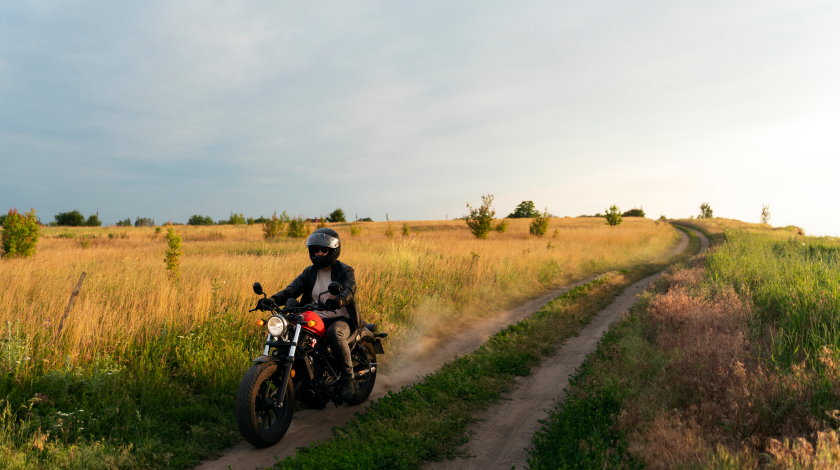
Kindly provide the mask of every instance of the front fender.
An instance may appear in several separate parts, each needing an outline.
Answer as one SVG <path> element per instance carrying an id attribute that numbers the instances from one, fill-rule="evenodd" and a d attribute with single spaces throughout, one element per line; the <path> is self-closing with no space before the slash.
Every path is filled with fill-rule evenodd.
<path id="1" fill-rule="evenodd" d="M 257 363 L 282 362 L 285 362 L 284 358 L 282 358 L 278 356 L 271 356 L 265 355 L 263 356 L 262 356 L 252 360 L 252 362 Z"/>

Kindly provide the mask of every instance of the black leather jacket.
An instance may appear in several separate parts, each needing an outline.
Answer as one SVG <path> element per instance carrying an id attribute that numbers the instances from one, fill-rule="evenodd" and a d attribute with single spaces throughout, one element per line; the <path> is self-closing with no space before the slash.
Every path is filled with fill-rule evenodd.
<path id="1" fill-rule="evenodd" d="M 336 299 L 342 299 L 350 317 L 350 322 L 353 329 L 358 329 L 361 322 L 360 315 L 354 300 L 354 296 L 356 289 L 355 273 L 352 267 L 337 260 L 331 267 L 331 281 L 342 283 L 342 290 Z M 271 297 L 277 304 L 284 305 L 287 299 L 301 297 L 300 301 L 301 305 L 317 302 L 317 299 L 312 299 L 312 293 L 317 277 L 317 267 L 309 266 L 284 289 Z"/>

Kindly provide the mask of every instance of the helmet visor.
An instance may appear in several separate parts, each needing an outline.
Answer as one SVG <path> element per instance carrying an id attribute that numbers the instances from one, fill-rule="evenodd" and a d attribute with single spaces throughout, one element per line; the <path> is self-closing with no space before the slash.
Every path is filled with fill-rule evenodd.
<path id="1" fill-rule="evenodd" d="M 316 246 L 321 246 L 331 248 L 337 248 L 341 245 L 338 239 L 329 235 L 322 233 L 314 233 L 309 236 L 306 243 L 307 247 Z"/>

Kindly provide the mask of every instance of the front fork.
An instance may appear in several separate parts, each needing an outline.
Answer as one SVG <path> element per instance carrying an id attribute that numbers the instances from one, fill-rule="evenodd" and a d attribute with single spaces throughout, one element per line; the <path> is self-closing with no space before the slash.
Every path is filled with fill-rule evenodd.
<path id="1" fill-rule="evenodd" d="M 301 328 L 301 324 L 296 324 L 295 332 L 293 336 L 292 342 L 286 361 L 286 365 L 279 396 L 277 402 L 278 403 L 282 404 L 284 399 L 290 375 L 294 362 L 294 358 Z M 267 343 L 264 354 L 267 355 L 269 347 Z M 270 341 L 270 334 L 269 339 Z"/>

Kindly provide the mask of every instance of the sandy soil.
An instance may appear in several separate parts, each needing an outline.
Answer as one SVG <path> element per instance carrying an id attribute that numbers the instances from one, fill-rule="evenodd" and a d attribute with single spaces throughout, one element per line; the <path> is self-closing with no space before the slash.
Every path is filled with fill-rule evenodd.
<path id="1" fill-rule="evenodd" d="M 377 373 L 377 381 L 371 396 L 371 401 L 381 397 L 391 390 L 398 390 L 402 387 L 416 383 L 424 376 L 435 371 L 444 363 L 455 356 L 471 352 L 488 338 L 508 325 L 519 321 L 536 311 L 546 303 L 572 288 L 590 281 L 593 277 L 565 287 L 548 291 L 543 295 L 516 308 L 502 313 L 480 324 L 449 340 L 445 345 L 435 348 L 423 347 L 424 353 L 406 361 L 403 367 L 386 375 L 381 372 Z M 271 448 L 257 449 L 242 440 L 218 459 L 205 461 L 195 469 L 204 470 L 228 469 L 235 470 L 261 470 L 288 456 L 294 455 L 297 448 L 307 446 L 318 440 L 329 438 L 333 427 L 341 426 L 354 417 L 355 413 L 364 411 L 365 406 L 342 406 L 337 408 L 330 405 L 325 409 L 320 411 L 309 410 L 296 412 L 289 430 L 281 442 Z M 461 465 L 472 465 L 475 459 L 443 462 L 453 466 L 448 468 L 465 468 Z M 688 237 L 683 234 L 683 240 L 673 253 L 678 253 L 687 247 Z M 550 406 L 560 392 L 555 390 L 547 405 L 543 405 L 540 409 Z M 484 454 L 488 452 L 468 450 L 472 454 Z M 533 434 L 533 430 L 528 434 L 526 445 Z M 538 375 L 536 370 L 530 379 Z"/>
<path id="2" fill-rule="evenodd" d="M 603 334 L 611 323 L 619 319 L 634 303 L 637 296 L 662 274 L 661 272 L 631 285 L 609 306 L 598 314 L 576 337 L 570 338 L 554 356 L 544 359 L 540 366 L 532 369 L 532 375 L 518 378 L 518 386 L 503 400 L 476 416 L 477 421 L 467 428 L 474 434 L 464 448 L 470 458 L 428 463 L 424 468 L 437 470 L 452 469 L 510 469 L 514 466 L 525 467 L 532 436 L 540 427 L 539 420 L 547 418 L 546 409 L 553 408 L 556 400 L 563 400 L 565 396 L 564 388 L 568 386 L 569 378 L 576 370 L 588 354 L 594 351 Z M 701 239 L 703 252 L 709 247 L 709 241 L 702 234 L 695 232 Z M 685 236 L 680 249 L 686 249 L 689 237 Z"/>

